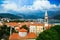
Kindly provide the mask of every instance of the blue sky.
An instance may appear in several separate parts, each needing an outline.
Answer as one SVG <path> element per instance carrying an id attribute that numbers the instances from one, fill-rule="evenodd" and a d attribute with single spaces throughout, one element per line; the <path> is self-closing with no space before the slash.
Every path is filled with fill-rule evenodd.
<path id="1" fill-rule="evenodd" d="M 47 11 L 45 10 L 50 11 L 60 11 L 60 0 L 0 0 L 0 13 L 7 12 L 15 11 L 16 12 L 24 12 L 22 13 L 30 12 L 39 11 L 37 10 L 43 11 Z"/>
<path id="2" fill-rule="evenodd" d="M 60 0 L 52 0 L 54 1 L 50 0 L 49 0 L 51 4 L 54 4 L 59 5 L 60 4 Z"/>

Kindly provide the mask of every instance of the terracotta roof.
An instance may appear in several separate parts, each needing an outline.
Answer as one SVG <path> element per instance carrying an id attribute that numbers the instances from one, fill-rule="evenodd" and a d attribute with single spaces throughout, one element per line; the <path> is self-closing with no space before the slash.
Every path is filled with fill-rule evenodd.
<path id="1" fill-rule="evenodd" d="M 33 26 L 43 26 L 43 24 L 30 24 Z"/>
<path id="2" fill-rule="evenodd" d="M 41 26 L 45 25 L 44 24 L 33 22 L 24 22 L 20 23 L 20 26 L 25 25 L 29 26 L 30 25 Z M 19 26 L 19 25 L 18 24 L 18 26 Z"/>
<path id="3" fill-rule="evenodd" d="M 29 34 L 25 37 L 29 39 L 30 38 L 36 38 L 37 36 L 35 33 L 31 32 L 32 33 L 27 33 Z"/>
<path id="4" fill-rule="evenodd" d="M 10 23 L 6 23 L 6 25 L 11 26 L 15 26 L 19 23 L 15 22 L 8 22 Z"/>
<path id="5" fill-rule="evenodd" d="M 23 25 L 27 25 L 25 26 L 30 27 L 30 25 L 35 26 L 41 26 L 45 25 L 41 23 L 41 24 L 34 22 L 24 22 L 20 23 L 14 22 L 10 22 L 5 24 L 9 26 L 13 26 L 22 27 Z M 33 23 L 33 24 L 32 25 L 32 23 Z"/>
<path id="6" fill-rule="evenodd" d="M 13 40 L 16 39 L 21 40 L 23 38 L 21 37 L 17 34 L 19 33 L 12 33 L 14 34 L 10 35 L 9 40 Z M 28 34 L 25 38 L 24 36 L 25 39 L 29 39 L 36 38 L 38 36 L 34 33 L 28 33 Z"/>
<path id="7" fill-rule="evenodd" d="M 23 28 L 18 30 L 20 32 L 27 32 L 27 30 Z"/>
<path id="8" fill-rule="evenodd" d="M 21 23 L 20 23 L 16 26 L 18 27 L 22 27 L 24 25 L 28 26 L 29 28 L 30 22 L 23 22 Z"/>
<path id="9" fill-rule="evenodd" d="M 10 35 L 9 40 L 13 40 L 17 38 L 18 39 L 21 37 L 17 34 L 19 33 L 12 33 L 14 34 Z"/>

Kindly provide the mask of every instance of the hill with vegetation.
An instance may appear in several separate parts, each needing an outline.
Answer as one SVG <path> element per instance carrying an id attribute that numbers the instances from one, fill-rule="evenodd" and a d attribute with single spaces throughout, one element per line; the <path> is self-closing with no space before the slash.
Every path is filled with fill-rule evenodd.
<path id="1" fill-rule="evenodd" d="M 40 34 L 39 35 L 36 40 L 60 40 L 60 25 L 55 25 L 57 26 L 53 26 L 51 29 L 47 30 L 46 30 Z"/>
<path id="2" fill-rule="evenodd" d="M 56 15 L 52 18 L 60 20 L 60 13 L 59 15 Z"/>
<path id="3" fill-rule="evenodd" d="M 6 18 L 15 19 L 23 18 L 21 17 L 13 14 L 7 13 L 0 13 L 0 17 L 2 18 Z"/>

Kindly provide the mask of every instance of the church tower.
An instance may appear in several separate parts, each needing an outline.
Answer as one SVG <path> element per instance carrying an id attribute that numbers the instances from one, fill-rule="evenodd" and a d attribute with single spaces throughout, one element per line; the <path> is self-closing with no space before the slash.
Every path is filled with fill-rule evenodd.
<path id="1" fill-rule="evenodd" d="M 45 30 L 48 26 L 48 14 L 46 10 L 45 15 L 44 24 L 44 28 Z"/>

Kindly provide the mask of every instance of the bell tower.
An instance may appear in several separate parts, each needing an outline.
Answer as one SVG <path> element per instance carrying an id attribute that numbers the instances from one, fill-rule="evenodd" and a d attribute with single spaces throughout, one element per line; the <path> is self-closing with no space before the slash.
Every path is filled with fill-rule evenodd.
<path id="1" fill-rule="evenodd" d="M 44 24 L 44 28 L 46 29 L 48 25 L 48 15 L 47 11 L 45 11 L 45 15 Z"/>

